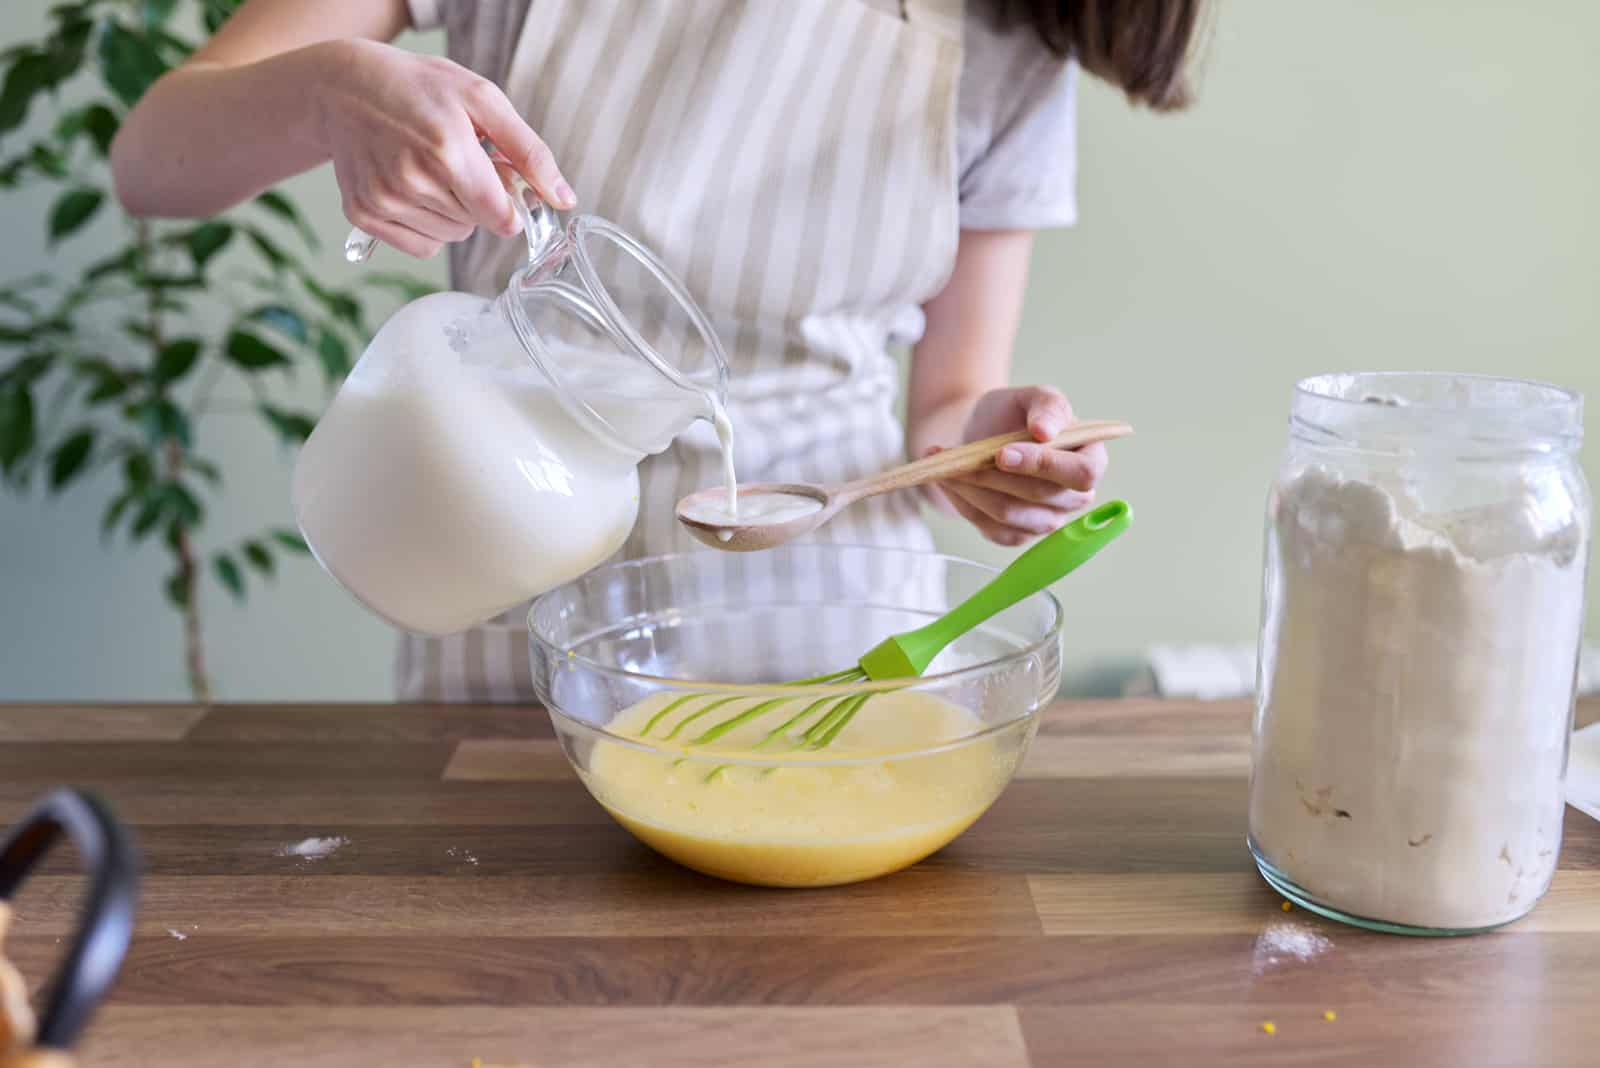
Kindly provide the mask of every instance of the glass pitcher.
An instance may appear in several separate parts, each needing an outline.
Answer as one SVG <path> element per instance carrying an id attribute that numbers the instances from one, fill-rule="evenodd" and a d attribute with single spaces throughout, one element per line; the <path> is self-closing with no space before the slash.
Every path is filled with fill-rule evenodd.
<path id="1" fill-rule="evenodd" d="M 402 307 L 376 334 L 301 450 L 291 484 L 296 521 L 318 562 L 367 608 L 397 627 L 434 636 L 478 624 L 594 567 L 621 548 L 638 515 L 638 462 L 665 448 L 696 419 L 714 420 L 725 434 L 726 356 L 704 315 L 660 260 L 613 224 L 593 216 L 577 215 L 563 227 L 554 213 L 520 182 L 513 193 L 529 244 L 529 259 L 493 301 L 456 291 L 432 294 Z"/>

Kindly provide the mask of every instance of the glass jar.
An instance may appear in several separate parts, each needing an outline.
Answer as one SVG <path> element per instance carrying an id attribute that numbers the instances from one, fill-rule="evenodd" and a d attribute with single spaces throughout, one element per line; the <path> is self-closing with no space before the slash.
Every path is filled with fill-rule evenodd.
<path id="1" fill-rule="evenodd" d="M 699 419 L 713 420 L 725 434 L 726 359 L 705 317 L 660 260 L 604 219 L 579 215 L 563 228 L 550 210 L 532 199 L 518 199 L 531 256 L 495 301 L 453 291 L 425 296 L 400 309 L 376 334 L 303 447 L 293 476 L 293 500 L 298 525 L 320 564 L 370 610 L 401 629 L 444 635 L 480 623 L 598 565 L 622 547 L 638 516 L 638 464 Z"/>
<path id="2" fill-rule="evenodd" d="M 1316 912 L 1350 923 L 1404 933 L 1463 933 L 1502 925 L 1527 913 L 1549 887 L 1561 841 L 1565 768 L 1584 611 L 1591 500 L 1578 459 L 1583 404 L 1579 395 L 1540 383 L 1446 374 L 1332 374 L 1300 382 L 1292 400 L 1289 446 L 1269 497 L 1249 819 L 1250 846 L 1264 877 L 1288 898 Z"/>

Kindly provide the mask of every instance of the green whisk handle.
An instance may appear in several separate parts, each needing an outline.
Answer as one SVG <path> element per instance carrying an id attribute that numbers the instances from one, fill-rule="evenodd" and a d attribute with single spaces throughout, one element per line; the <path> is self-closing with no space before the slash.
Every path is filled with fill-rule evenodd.
<path id="1" fill-rule="evenodd" d="M 886 640 L 860 659 L 860 666 L 872 680 L 918 676 L 947 645 L 999 613 L 1056 582 L 1083 564 L 1127 529 L 1133 514 L 1126 501 L 1116 500 L 1100 506 L 1039 541 L 964 602 L 926 626 Z"/>

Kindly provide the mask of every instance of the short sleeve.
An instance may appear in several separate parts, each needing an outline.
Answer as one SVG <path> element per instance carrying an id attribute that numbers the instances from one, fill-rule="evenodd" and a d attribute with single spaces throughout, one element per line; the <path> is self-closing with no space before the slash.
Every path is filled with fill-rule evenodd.
<path id="1" fill-rule="evenodd" d="M 1036 229 L 1072 225 L 1076 220 L 1076 105 L 1078 68 L 1071 60 L 1051 54 L 1028 28 L 1019 26 L 997 31 L 982 20 L 969 17 L 965 25 L 965 58 L 958 99 L 958 135 L 960 224 L 968 229 Z"/>
<path id="2" fill-rule="evenodd" d="M 443 26 L 446 13 L 445 9 L 451 0 L 406 0 L 413 29 L 420 31 L 430 31 Z"/>

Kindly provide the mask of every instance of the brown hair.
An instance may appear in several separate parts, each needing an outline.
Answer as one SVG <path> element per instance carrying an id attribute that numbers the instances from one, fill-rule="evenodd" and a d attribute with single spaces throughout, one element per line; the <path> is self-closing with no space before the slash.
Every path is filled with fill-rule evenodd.
<path id="1" fill-rule="evenodd" d="M 1071 56 L 1087 71 L 1122 89 L 1132 103 L 1145 105 L 1158 112 L 1184 108 L 1193 96 L 1186 69 L 1200 31 L 1205 0 L 992 0 L 1001 25 L 1030 24 L 1048 48 L 1060 56 Z"/>

